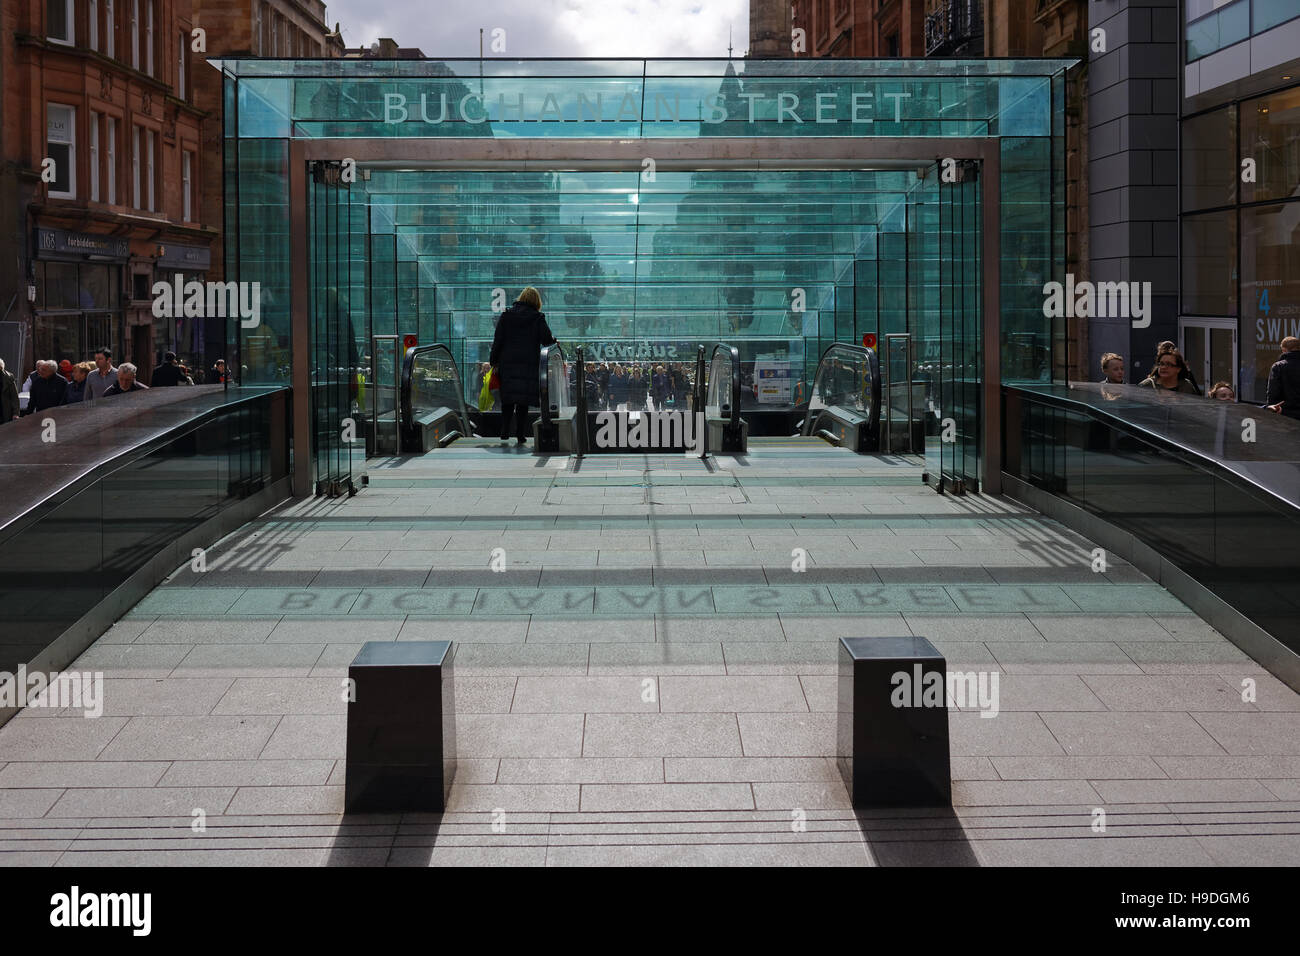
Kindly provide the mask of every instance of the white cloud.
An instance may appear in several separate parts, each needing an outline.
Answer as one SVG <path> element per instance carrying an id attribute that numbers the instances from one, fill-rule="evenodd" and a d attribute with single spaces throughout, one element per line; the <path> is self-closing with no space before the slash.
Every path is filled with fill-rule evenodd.
<path id="1" fill-rule="evenodd" d="M 730 27 L 737 57 L 743 55 L 748 42 L 748 0 L 478 0 L 466 7 L 457 0 L 434 0 L 439 10 L 433 11 L 428 0 L 327 0 L 326 21 L 341 23 L 345 42 L 350 46 L 368 45 L 379 36 L 390 36 L 402 46 L 417 46 L 428 56 L 442 58 L 477 58 L 480 28 L 484 29 L 485 52 L 490 56 L 526 57 L 725 57 Z M 505 54 L 490 53 L 492 30 L 498 26 L 506 30 Z"/>

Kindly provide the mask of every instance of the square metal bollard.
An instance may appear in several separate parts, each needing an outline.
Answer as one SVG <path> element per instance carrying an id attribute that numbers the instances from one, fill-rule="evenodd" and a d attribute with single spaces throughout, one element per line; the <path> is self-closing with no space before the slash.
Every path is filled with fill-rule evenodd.
<path id="1" fill-rule="evenodd" d="M 945 658 L 929 641 L 920 637 L 841 638 L 838 675 L 837 765 L 855 806 L 951 806 L 951 787 Z"/>
<path id="2" fill-rule="evenodd" d="M 348 669 L 355 697 L 348 703 L 345 790 L 345 812 L 443 812 L 455 770 L 455 733 L 451 641 L 412 642 L 366 642 Z"/>

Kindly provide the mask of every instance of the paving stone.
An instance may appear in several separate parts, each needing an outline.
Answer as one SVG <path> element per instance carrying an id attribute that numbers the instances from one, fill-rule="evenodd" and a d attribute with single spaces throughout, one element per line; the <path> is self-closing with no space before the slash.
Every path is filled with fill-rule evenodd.
<path id="1" fill-rule="evenodd" d="M 257 757 L 269 759 L 315 759 L 343 758 L 346 748 L 346 715 L 314 716 L 290 715 L 279 718 L 273 733 Z M 264 720 L 269 719 L 248 717 L 241 720 Z"/>
<path id="2" fill-rule="evenodd" d="M 231 678 L 197 679 L 173 678 L 114 678 L 103 680 L 102 691 L 102 703 L 103 713 L 110 716 L 200 715 L 210 713 L 230 687 Z"/>
<path id="3" fill-rule="evenodd" d="M 95 817 L 168 816 L 189 822 L 195 810 L 201 810 L 210 815 L 222 814 L 236 791 L 234 787 L 144 787 L 126 788 L 120 787 L 98 788 L 87 787 L 67 790 L 49 812 L 50 817 Z"/>
<path id="4" fill-rule="evenodd" d="M 663 759 L 654 757 L 636 758 L 508 758 L 501 760 L 497 782 L 504 784 L 523 784 L 660 783 L 664 782 Z M 458 764 L 457 773 L 459 779 L 460 769 Z"/>
<path id="5" fill-rule="evenodd" d="M 534 617 L 529 625 L 526 638 L 528 643 L 533 644 L 586 642 L 591 644 L 612 643 L 653 643 L 655 639 L 655 620 L 650 616 L 611 618 L 601 616 L 582 619 L 564 618 Z"/>
<path id="6" fill-rule="evenodd" d="M 661 692 L 658 681 L 654 677 L 620 676 L 528 676 L 518 678 L 511 713 L 616 713 L 659 712 Z"/>
<path id="7" fill-rule="evenodd" d="M 342 813 L 344 806 L 344 786 L 294 786 L 276 785 L 272 786 L 241 786 L 230 803 L 227 812 L 231 814 L 266 815 L 293 813 Z"/>
<path id="8" fill-rule="evenodd" d="M 583 755 L 584 714 L 537 715 L 523 714 L 493 715 L 457 715 L 456 723 L 456 739 L 457 755 L 474 758 L 497 757 L 531 758 L 554 757 L 577 757 Z"/>
<path id="9" fill-rule="evenodd" d="M 1105 801 L 1116 803 L 1159 803 L 1221 801 L 1242 802 L 1258 801 L 1271 802 L 1277 798 L 1275 794 L 1256 780 L 1237 780 L 1215 779 L 1209 780 L 1178 779 L 1174 780 L 1097 780 L 1092 783 Z"/>
<path id="10" fill-rule="evenodd" d="M 734 809 L 742 810 L 754 808 L 754 796 L 748 783 L 657 783 L 653 784 L 584 784 L 581 789 L 581 809 L 588 812 L 631 811 L 688 811 Z"/>
<path id="11" fill-rule="evenodd" d="M 1067 754 L 1119 755 L 1212 754 L 1223 752 L 1220 746 L 1210 734 L 1186 713 L 1113 713 L 1091 714 L 1050 713 L 1040 716 Z"/>
<path id="12" fill-rule="evenodd" d="M 1005 780 L 1087 779 L 1093 782 L 1116 779 L 1142 779 L 1163 778 L 1165 774 L 1157 760 L 1147 756 L 1034 756 L 1030 757 L 996 756 L 990 759 L 998 775 Z"/>
<path id="13" fill-rule="evenodd" d="M 958 806 L 1005 806 L 1009 805 L 1040 806 L 1086 803 L 1103 804 L 1097 792 L 1086 780 L 1052 779 L 1025 781 L 953 781 L 953 805 Z"/>
<path id="14" fill-rule="evenodd" d="M 726 670 L 720 643 L 688 643 L 677 641 L 670 643 L 644 644 L 619 644 L 599 643 L 591 645 L 588 672 L 593 675 L 661 676 L 675 674 L 725 674 Z"/>
<path id="15" fill-rule="evenodd" d="M 254 759 L 246 760 L 179 760 L 162 767 L 169 767 L 157 785 L 165 787 L 285 787 L 323 785 L 329 781 L 335 761 L 331 759 Z M 107 769 L 116 765 L 102 762 L 94 766 Z"/>
<path id="16" fill-rule="evenodd" d="M 586 728 L 582 743 L 582 756 L 597 757 L 739 756 L 743 753 L 735 716 L 725 714 L 592 714 L 586 717 Z"/>
<path id="17" fill-rule="evenodd" d="M 401 619 L 366 619 L 349 615 L 345 619 L 307 620 L 289 618 L 281 619 L 267 638 L 268 643 L 316 643 L 327 642 L 344 643 L 394 640 L 402 626 Z"/>
<path id="18" fill-rule="evenodd" d="M 666 713 L 808 712 L 809 706 L 798 678 L 791 676 L 732 676 L 722 677 L 690 676 L 671 676 L 660 679 L 661 710 Z"/>
<path id="19" fill-rule="evenodd" d="M 1300 754 L 1300 714 L 1255 713 L 1251 714 L 1199 713 L 1192 715 L 1199 726 L 1204 728 L 1228 754 L 1292 756 Z M 1172 750 L 1163 751 L 1170 754 L 1180 752 Z M 1207 751 L 1193 751 L 1200 754 Z"/>
<path id="20" fill-rule="evenodd" d="M 1038 674 L 1139 674 L 1143 671 L 1117 644 L 1101 642 L 1022 642 L 1006 643 L 990 640 L 985 645 L 996 659 L 1000 668 L 1007 673 Z"/>
<path id="21" fill-rule="evenodd" d="M 53 754 L 64 760 L 94 760 L 127 724 L 127 719 L 122 717 L 85 718 L 79 715 L 46 719 L 12 719 L 0 729 L 0 750 L 8 761 L 36 761 L 49 760 Z"/>
<path id="22" fill-rule="evenodd" d="M 730 615 L 694 616 L 663 614 L 655 616 L 655 640 L 666 643 L 704 642 L 714 644 L 726 641 L 765 641 L 780 642 L 786 638 L 778 615 Z"/>
<path id="23" fill-rule="evenodd" d="M 1104 703 L 1108 709 L 1118 711 L 1256 711 L 1255 705 L 1242 701 L 1241 691 L 1215 675 L 1143 676 L 1114 676 L 1090 675 L 1083 678 L 1091 689 Z"/>
<path id="24" fill-rule="evenodd" d="M 790 714 L 742 713 L 737 716 L 745 756 L 835 756 L 835 727 L 836 715 L 819 713 Z"/>
<path id="25" fill-rule="evenodd" d="M 465 644 L 453 645 L 455 676 L 490 676 L 551 674 L 556 675 L 579 675 L 587 673 L 588 645 L 584 643 L 566 644 Z"/>

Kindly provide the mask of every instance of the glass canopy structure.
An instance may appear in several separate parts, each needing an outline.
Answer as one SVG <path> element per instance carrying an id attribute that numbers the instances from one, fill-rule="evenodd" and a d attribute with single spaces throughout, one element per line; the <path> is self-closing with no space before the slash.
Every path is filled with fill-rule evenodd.
<path id="1" fill-rule="evenodd" d="M 997 489 L 997 392 L 1001 380 L 1050 381 L 1065 333 L 1043 315 L 1043 284 L 1064 277 L 1063 87 L 1070 60 L 256 60 L 220 61 L 225 77 L 226 279 L 261 283 L 261 324 L 231 323 L 244 383 L 286 382 L 311 400 L 295 404 L 296 493 L 344 478 L 351 464 L 338 439 L 343 419 L 359 415 L 358 388 L 387 380 L 401 340 L 448 344 L 477 396 L 476 363 L 485 360 L 497 313 L 527 284 L 540 288 L 551 327 L 564 345 L 583 345 L 591 359 L 688 361 L 700 342 L 736 344 L 745 363 L 777 370 L 792 386 L 762 397 L 773 407 L 796 402 L 823 350 L 834 342 L 883 343 L 887 334 L 910 333 L 915 378 L 925 379 L 936 416 L 953 423 L 949 438 L 928 449 L 935 481 Z"/>

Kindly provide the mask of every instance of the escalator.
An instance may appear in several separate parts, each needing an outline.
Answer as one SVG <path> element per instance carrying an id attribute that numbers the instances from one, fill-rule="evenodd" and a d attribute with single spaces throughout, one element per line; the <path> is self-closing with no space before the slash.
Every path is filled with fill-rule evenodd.
<path id="1" fill-rule="evenodd" d="M 622 390 L 628 387 L 624 381 L 618 389 L 598 382 L 596 363 L 588 366 L 582 348 L 576 349 L 572 359 L 567 359 L 559 345 L 544 347 L 540 356 L 539 397 L 541 416 L 535 427 L 535 450 L 543 454 L 570 454 L 580 457 L 589 454 L 643 453 L 740 454 L 746 451 L 748 427 L 741 415 L 741 373 L 738 349 L 733 346 L 717 343 L 710 354 L 704 345 L 699 345 L 693 373 L 686 381 L 687 388 L 667 399 L 661 397 L 658 408 L 639 407 L 639 396 L 629 403 Z"/>
<path id="2" fill-rule="evenodd" d="M 476 434 L 473 422 L 464 400 L 464 385 L 456 362 L 449 348 L 441 344 L 408 348 L 403 359 L 400 383 L 400 408 L 399 453 L 423 453 L 446 447 L 458 439 Z"/>
<path id="3" fill-rule="evenodd" d="M 832 444 L 864 455 L 880 451 L 881 386 L 879 366 L 875 350 L 861 346 L 837 343 L 828 347 L 823 354 L 816 371 L 807 409 L 803 419 L 801 434 L 806 437 L 819 437 Z"/>

